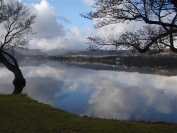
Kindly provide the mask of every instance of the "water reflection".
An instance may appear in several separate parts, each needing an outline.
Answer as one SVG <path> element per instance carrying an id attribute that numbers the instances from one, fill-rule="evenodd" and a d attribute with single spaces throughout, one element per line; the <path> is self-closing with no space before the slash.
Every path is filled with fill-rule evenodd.
<path id="1" fill-rule="evenodd" d="M 87 68 L 80 68 L 75 65 L 67 66 L 59 63 L 49 62 L 33 63 L 38 65 L 31 66 L 27 66 L 27 61 L 26 63 L 22 62 L 22 71 L 27 80 L 27 84 L 22 93 L 27 93 L 28 96 L 41 102 L 49 104 L 54 107 L 60 108 L 79 115 L 86 115 L 95 117 L 108 118 L 128 120 L 143 120 L 158 121 L 177 122 L 177 93 L 176 88 L 177 84 L 177 80 L 176 76 L 167 77 L 158 75 L 146 74 L 141 74 L 137 72 L 114 71 L 104 70 L 95 70 Z M 13 87 L 11 82 L 13 79 L 13 75 L 5 68 L 1 67 L 0 72 L 0 93 L 7 94 L 12 93 Z"/>

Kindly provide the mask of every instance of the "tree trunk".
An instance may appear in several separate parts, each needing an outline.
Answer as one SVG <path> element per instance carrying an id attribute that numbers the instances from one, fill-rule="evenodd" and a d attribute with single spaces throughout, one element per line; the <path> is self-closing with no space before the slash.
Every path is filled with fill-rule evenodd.
<path id="1" fill-rule="evenodd" d="M 20 94 L 25 86 L 26 85 L 26 81 L 25 78 L 24 78 L 22 73 L 15 58 L 11 55 L 10 54 L 5 52 L 1 52 L 0 55 L 0 62 L 1 62 L 5 65 L 7 69 L 14 73 L 15 78 L 14 78 L 13 82 L 14 88 L 13 94 Z M 13 64 L 3 55 L 6 55 L 12 60 L 14 64 Z"/>
<path id="2" fill-rule="evenodd" d="M 20 94 L 25 86 L 26 85 L 26 81 L 22 74 L 21 70 L 18 68 L 17 67 L 15 71 L 17 72 L 13 72 L 15 76 L 15 77 L 13 81 L 14 89 L 13 94 Z"/>

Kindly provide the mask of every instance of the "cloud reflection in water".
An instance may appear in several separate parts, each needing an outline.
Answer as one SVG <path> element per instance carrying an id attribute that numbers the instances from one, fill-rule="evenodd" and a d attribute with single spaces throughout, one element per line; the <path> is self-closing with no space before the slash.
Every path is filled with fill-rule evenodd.
<path id="1" fill-rule="evenodd" d="M 177 103 L 176 105 L 177 97 L 177 93 L 176 88 L 177 84 L 177 80 L 176 76 L 169 77 L 146 74 L 140 74 L 137 72 L 128 73 L 130 72 L 108 71 L 104 71 L 102 70 L 98 71 L 89 69 L 85 69 L 74 66 L 66 66 L 58 63 L 48 62 L 47 64 L 41 65 L 37 67 L 33 66 L 26 66 L 21 68 L 27 81 L 27 85 L 23 91 L 23 93 L 27 93 L 30 97 L 44 103 L 50 104 L 50 105 L 64 109 L 68 109 L 67 111 L 79 114 L 80 115 L 85 115 L 104 118 L 124 119 L 133 119 L 160 120 L 177 122 Z M 0 93 L 11 93 L 13 90 L 8 89 L 12 87 L 11 83 L 13 79 L 13 75 L 4 68 L 1 68 L 0 83 Z"/>

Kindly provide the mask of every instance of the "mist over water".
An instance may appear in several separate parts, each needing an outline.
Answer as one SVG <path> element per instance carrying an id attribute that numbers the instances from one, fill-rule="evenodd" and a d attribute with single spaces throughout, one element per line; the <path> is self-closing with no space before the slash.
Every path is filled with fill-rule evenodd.
<path id="1" fill-rule="evenodd" d="M 173 122 L 177 123 L 177 103 L 176 105 L 177 97 L 177 75 L 169 76 L 161 75 L 155 70 L 153 74 L 152 71 L 148 74 L 147 70 L 143 74 L 143 70 L 137 71 L 129 71 L 132 69 L 124 69 L 116 67 L 112 68 L 112 66 L 105 68 L 105 66 L 97 65 L 89 65 L 93 67 L 84 67 L 81 65 L 63 64 L 56 62 L 46 61 L 24 61 L 20 63 L 21 69 L 27 82 L 27 84 L 22 93 L 26 93 L 30 97 L 39 101 L 50 105 L 53 107 L 65 110 L 69 112 L 74 113 L 80 115 L 84 115 L 103 118 L 125 120 L 135 120 L 156 121 Z M 13 91 L 13 87 L 12 83 L 13 79 L 13 74 L 4 67 L 0 65 L 0 94 L 11 94 Z"/>

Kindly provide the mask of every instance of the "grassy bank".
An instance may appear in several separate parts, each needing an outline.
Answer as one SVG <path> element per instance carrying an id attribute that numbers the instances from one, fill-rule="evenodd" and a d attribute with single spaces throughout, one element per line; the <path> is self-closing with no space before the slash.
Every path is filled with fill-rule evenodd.
<path id="1" fill-rule="evenodd" d="M 10 133 L 12 132 L 25 133 L 29 132 L 30 133 L 35 133 L 42 132 L 40 133 L 63 132 L 67 132 L 71 133 L 75 132 L 104 133 L 102 132 L 109 133 L 146 133 L 177 133 L 177 125 L 173 124 L 153 123 L 133 122 L 119 121 L 94 118 L 82 117 L 72 114 L 68 113 L 68 112 L 53 108 L 48 105 L 43 104 L 31 99 L 25 95 L 0 95 L 0 133 L 4 133 L 6 132 Z"/>

